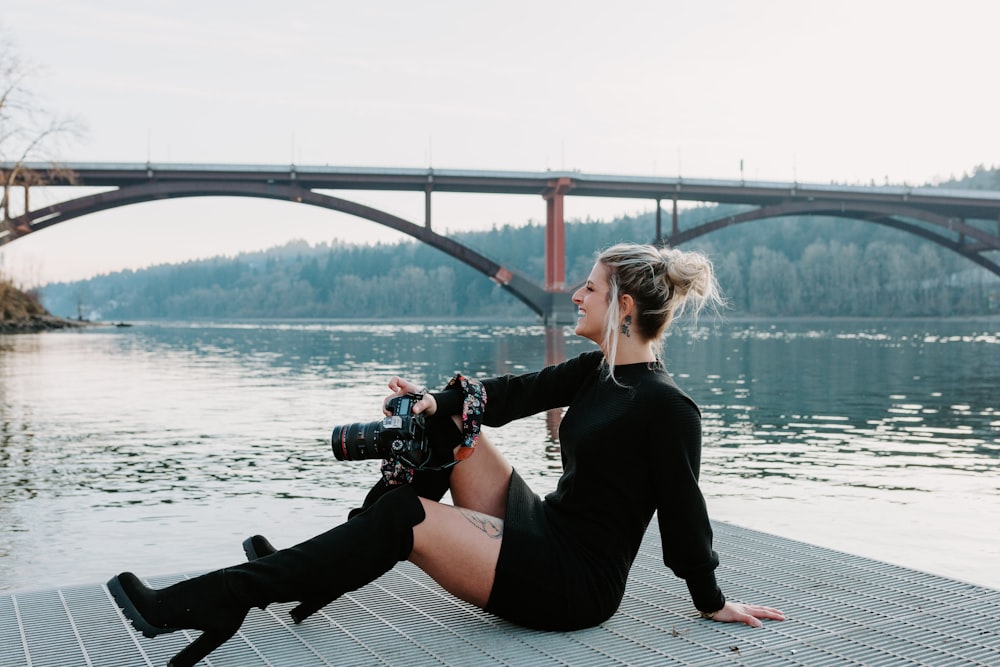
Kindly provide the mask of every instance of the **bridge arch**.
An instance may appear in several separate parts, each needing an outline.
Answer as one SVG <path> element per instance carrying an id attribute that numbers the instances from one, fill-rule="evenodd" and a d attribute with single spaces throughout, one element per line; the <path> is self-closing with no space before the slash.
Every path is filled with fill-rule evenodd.
<path id="1" fill-rule="evenodd" d="M 356 216 L 400 231 L 459 260 L 488 277 L 528 306 L 533 311 L 545 320 L 559 314 L 560 309 L 555 307 L 559 295 L 548 292 L 518 272 L 508 269 L 467 247 L 430 229 L 381 210 L 344 199 L 316 192 L 299 186 L 273 183 L 227 182 L 202 183 L 198 182 L 149 182 L 83 197 L 42 208 L 10 220 L 11 227 L 24 233 L 40 230 L 79 217 L 101 211 L 133 204 L 165 199 L 212 196 L 256 197 L 307 204 Z"/>
<path id="2" fill-rule="evenodd" d="M 726 216 L 683 230 L 661 240 L 672 245 L 677 245 L 733 225 L 758 220 L 799 215 L 847 218 L 884 225 L 910 233 L 938 244 L 974 262 L 1000 277 L 1000 265 L 986 256 L 983 251 L 1000 251 L 996 236 L 958 219 L 943 216 L 917 209 L 902 210 L 897 206 L 871 204 L 863 205 L 832 205 L 813 202 L 784 202 Z M 958 238 L 954 239 L 907 221 L 903 218 L 922 221 L 957 234 Z M 973 238 L 977 243 L 967 242 Z"/>

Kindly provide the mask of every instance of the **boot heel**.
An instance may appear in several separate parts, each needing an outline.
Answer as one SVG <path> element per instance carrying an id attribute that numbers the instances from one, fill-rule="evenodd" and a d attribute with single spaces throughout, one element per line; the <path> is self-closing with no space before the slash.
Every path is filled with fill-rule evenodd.
<path id="1" fill-rule="evenodd" d="M 262 535 L 255 535 L 243 541 L 242 545 L 248 561 L 253 561 L 272 554 L 278 550 Z M 319 602 L 315 600 L 302 602 L 289 612 L 295 624 L 299 624 L 324 607 L 332 600 L 325 602 Z"/>
<path id="2" fill-rule="evenodd" d="M 237 632 L 238 627 L 232 630 L 218 631 L 207 631 L 174 656 L 168 663 L 168 667 L 192 667 L 233 636 Z"/>
<path id="3" fill-rule="evenodd" d="M 314 600 L 310 601 L 303 601 L 289 612 L 295 624 L 300 624 L 310 616 L 314 614 L 331 602 L 332 600 L 321 602 Z"/>
<path id="4" fill-rule="evenodd" d="M 254 535 L 243 541 L 242 546 L 245 554 L 248 561 L 253 561 L 272 554 L 277 551 L 269 541 L 264 536 L 258 535 Z"/>

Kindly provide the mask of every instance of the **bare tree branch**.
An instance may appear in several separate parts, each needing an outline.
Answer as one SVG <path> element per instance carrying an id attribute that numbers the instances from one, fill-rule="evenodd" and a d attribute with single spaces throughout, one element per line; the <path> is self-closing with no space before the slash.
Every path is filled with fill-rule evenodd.
<path id="1" fill-rule="evenodd" d="M 12 187 L 25 188 L 25 202 L 29 187 L 46 185 L 40 174 L 25 165 L 34 162 L 47 162 L 56 167 L 55 159 L 47 159 L 50 150 L 56 147 L 59 141 L 68 137 L 79 137 L 84 131 L 83 124 L 75 118 L 55 115 L 36 102 L 27 84 L 34 70 L 18 56 L 5 30 L 0 25 L 0 160 L 5 166 L 0 172 L 0 218 L 4 223 L 0 228 L 7 227 L 10 216 Z M 73 182 L 73 175 L 66 170 L 61 170 L 59 176 Z"/>

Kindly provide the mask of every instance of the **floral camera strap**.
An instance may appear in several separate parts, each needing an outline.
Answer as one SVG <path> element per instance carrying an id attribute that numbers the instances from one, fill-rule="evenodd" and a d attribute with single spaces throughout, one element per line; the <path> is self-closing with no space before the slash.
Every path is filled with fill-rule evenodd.
<path id="1" fill-rule="evenodd" d="M 460 374 L 456 374 L 449 382 L 446 389 L 461 388 L 463 393 L 463 403 L 461 416 L 463 437 L 461 445 L 455 455 L 456 461 L 461 461 L 471 456 L 478 441 L 487 399 L 485 389 L 479 381 L 467 378 Z"/>

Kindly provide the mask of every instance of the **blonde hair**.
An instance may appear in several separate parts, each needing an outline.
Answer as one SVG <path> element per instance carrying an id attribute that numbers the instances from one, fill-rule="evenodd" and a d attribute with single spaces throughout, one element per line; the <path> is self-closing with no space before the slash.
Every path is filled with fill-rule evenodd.
<path id="1" fill-rule="evenodd" d="M 609 377 L 614 378 L 615 359 L 622 319 L 621 296 L 627 293 L 635 302 L 631 327 L 643 339 L 652 341 L 657 358 L 661 356 L 664 334 L 674 319 L 691 307 L 696 317 L 705 306 L 717 307 L 725 304 L 716 280 L 712 262 L 703 254 L 669 247 L 627 243 L 612 246 L 597 255 L 597 260 L 608 269 L 609 285 L 609 306 L 604 327 L 603 338 Z"/>

